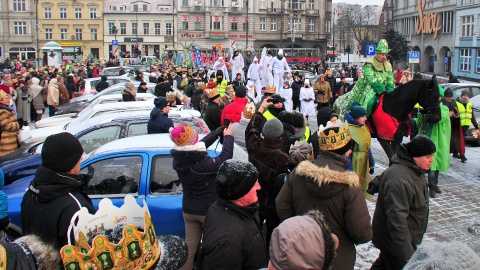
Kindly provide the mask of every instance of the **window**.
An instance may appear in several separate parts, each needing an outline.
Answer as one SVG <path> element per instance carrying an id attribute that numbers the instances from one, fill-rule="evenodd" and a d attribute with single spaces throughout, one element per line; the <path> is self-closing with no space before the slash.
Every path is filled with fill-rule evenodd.
<path id="1" fill-rule="evenodd" d="M 442 13 L 442 33 L 451 33 L 453 28 L 453 11 L 446 11 Z"/>
<path id="2" fill-rule="evenodd" d="M 158 36 L 159 35 L 161 35 L 161 24 L 159 23 L 155 23 L 154 26 L 154 34 Z"/>
<path id="3" fill-rule="evenodd" d="M 51 19 L 52 17 L 52 8 L 50 7 L 45 7 L 44 10 L 44 18 L 47 19 Z"/>
<path id="4" fill-rule="evenodd" d="M 140 123 L 133 123 L 128 126 L 127 135 L 129 137 L 135 136 L 146 135 L 147 133 L 147 128 L 148 122 L 144 122 Z M 148 87 L 147 90 L 149 89 Z M 153 90 L 154 92 L 154 89 Z"/>
<path id="5" fill-rule="evenodd" d="M 120 34 L 122 35 L 126 35 L 126 23 L 122 23 L 124 22 L 120 23 Z"/>
<path id="6" fill-rule="evenodd" d="M 75 29 L 75 36 L 76 40 L 83 40 L 82 29 Z"/>
<path id="7" fill-rule="evenodd" d="M 117 9 L 117 7 L 115 6 L 111 6 L 111 10 L 114 11 L 118 10 Z"/>
<path id="8" fill-rule="evenodd" d="M 135 23 L 132 23 L 132 34 L 136 35 L 138 34 L 137 27 L 138 29 L 138 25 L 135 21 Z"/>
<path id="9" fill-rule="evenodd" d="M 89 9 L 90 19 L 96 19 L 97 17 L 97 8 L 91 8 Z"/>
<path id="10" fill-rule="evenodd" d="M 247 31 L 248 26 L 248 22 L 243 22 L 243 31 Z"/>
<path id="11" fill-rule="evenodd" d="M 294 31 L 300 31 L 302 30 L 301 25 L 301 19 L 296 19 L 294 18 L 289 20 L 289 25 L 288 27 L 289 31 L 292 31 L 291 26 L 292 21 L 293 21 Z"/>
<path id="12" fill-rule="evenodd" d="M 411 28 L 410 21 L 411 23 L 411 18 L 403 18 L 402 23 L 402 34 L 406 35 L 410 35 Z"/>
<path id="13" fill-rule="evenodd" d="M 170 155 L 158 155 L 153 158 L 153 164 L 150 182 L 150 193 L 153 194 L 159 193 L 178 194 L 182 194 L 182 186 L 176 171 L 175 170 L 171 170 L 171 166 L 173 159 Z"/>
<path id="14" fill-rule="evenodd" d="M 172 35 L 172 23 L 166 23 L 165 25 L 166 35 Z"/>
<path id="15" fill-rule="evenodd" d="M 472 16 L 462 16 L 461 19 L 462 30 L 461 37 L 469 37 L 473 36 L 473 29 L 474 17 Z"/>
<path id="16" fill-rule="evenodd" d="M 309 9 L 313 11 L 314 9 L 314 0 L 309 0 Z"/>
<path id="17" fill-rule="evenodd" d="M 52 40 L 53 38 L 53 33 L 52 28 L 45 28 L 45 39 L 48 40 Z"/>
<path id="18" fill-rule="evenodd" d="M 67 29 L 63 28 L 61 29 L 60 30 L 60 39 L 63 40 L 67 40 Z"/>
<path id="19" fill-rule="evenodd" d="M 316 21 L 312 18 L 310 18 L 309 21 L 309 30 L 307 31 L 311 32 L 315 32 L 314 31 L 315 26 L 314 21 Z"/>
<path id="20" fill-rule="evenodd" d="M 138 6 L 139 5 L 133 5 L 133 11 L 138 12 L 139 11 Z"/>
<path id="21" fill-rule="evenodd" d="M 182 29 L 184 30 L 188 30 L 188 21 L 182 21 Z"/>
<path id="22" fill-rule="evenodd" d="M 331 27 L 332 29 L 331 25 L 331 21 L 329 20 L 328 19 L 325 23 L 325 32 L 327 33 L 331 33 Z"/>
<path id="23" fill-rule="evenodd" d="M 93 40 L 98 40 L 98 32 L 96 28 L 95 29 L 91 28 L 93 29 L 90 29 L 90 39 Z"/>
<path id="24" fill-rule="evenodd" d="M 14 34 L 17 35 L 26 35 L 26 22 L 14 22 Z"/>
<path id="25" fill-rule="evenodd" d="M 460 57 L 459 70 L 462 71 L 470 71 L 471 54 L 471 50 L 469 49 L 460 49 Z"/>
<path id="26" fill-rule="evenodd" d="M 143 34 L 145 35 L 149 35 L 149 23 L 143 23 Z"/>
<path id="27" fill-rule="evenodd" d="M 106 195 L 119 195 L 122 197 L 127 194 L 138 195 L 138 190 L 143 160 L 141 156 L 125 156 L 121 157 L 110 158 L 98 161 L 89 165 L 81 170 L 81 174 L 94 174 L 90 180 L 86 191 L 89 196 L 95 198 L 95 195 L 102 195 L 98 197 L 103 197 Z"/>
<path id="28" fill-rule="evenodd" d="M 148 5 L 143 5 L 143 9 L 141 10 L 145 11 L 148 11 Z"/>
<path id="29" fill-rule="evenodd" d="M 260 9 L 265 9 L 266 7 L 266 0 L 260 0 Z"/>
<path id="30" fill-rule="evenodd" d="M 237 22 L 231 22 L 231 30 L 233 31 L 237 31 L 238 30 L 237 27 Z"/>
<path id="31" fill-rule="evenodd" d="M 266 19 L 265 17 L 261 17 L 260 20 L 260 31 L 266 31 Z"/>
<path id="32" fill-rule="evenodd" d="M 67 8 L 65 7 L 60 7 L 60 19 L 67 19 Z"/>
<path id="33" fill-rule="evenodd" d="M 188 0 L 182 0 L 182 6 L 188 6 L 189 4 L 188 5 Z"/>
<path id="34" fill-rule="evenodd" d="M 195 28 L 195 30 L 201 30 L 201 22 L 195 22 L 194 26 Z"/>
<path id="35" fill-rule="evenodd" d="M 26 0 L 13 0 L 13 9 L 14 11 L 18 11 L 25 12 L 26 10 L 26 3 L 25 5 Z"/>
<path id="36" fill-rule="evenodd" d="M 95 150 L 101 146 L 109 142 L 116 140 L 120 138 L 121 127 L 117 125 L 113 126 L 110 126 L 97 129 L 90 132 L 81 136 L 79 139 L 80 142 L 83 147 L 85 153 L 89 153 Z"/>
<path id="37" fill-rule="evenodd" d="M 115 24 L 114 22 L 108 22 L 108 33 L 109 35 L 113 35 L 114 34 L 114 30 Z"/>
<path id="38" fill-rule="evenodd" d="M 74 9 L 75 19 L 81 19 L 82 17 L 82 8 L 76 8 Z"/>
<path id="39" fill-rule="evenodd" d="M 277 18 L 271 18 L 271 31 L 277 31 Z"/>
<path id="40" fill-rule="evenodd" d="M 221 27 L 221 22 L 223 21 L 223 17 L 218 17 L 218 21 L 215 21 L 215 17 L 217 16 L 211 16 L 210 19 L 210 29 L 213 30 L 219 30 L 223 29 Z"/>
<path id="41" fill-rule="evenodd" d="M 462 0 L 462 6 L 471 5 L 475 3 L 475 1 L 473 0 Z"/>
<path id="42" fill-rule="evenodd" d="M 210 6 L 213 7 L 224 7 L 224 0 L 210 0 Z"/>

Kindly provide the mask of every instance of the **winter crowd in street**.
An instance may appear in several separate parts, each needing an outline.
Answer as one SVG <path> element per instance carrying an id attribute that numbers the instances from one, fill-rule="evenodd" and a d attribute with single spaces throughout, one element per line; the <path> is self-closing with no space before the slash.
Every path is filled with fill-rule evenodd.
<path id="1" fill-rule="evenodd" d="M 430 111 L 418 105 L 409 109 L 413 112 L 407 122 L 411 129 L 409 142 L 400 143 L 389 160 L 391 166 L 371 180 L 375 167 L 375 158 L 371 151 L 372 137 L 368 120 L 375 110 L 375 100 L 383 94 L 393 92 L 397 87 L 422 78 L 412 76 L 410 71 L 394 70 L 386 57 L 390 50 L 385 40 L 380 40 L 374 57 L 367 59 L 359 75 L 356 66 L 342 71 L 329 68 L 320 62 L 312 69 L 321 76 L 315 82 L 292 71 L 281 49 L 275 56 L 269 51 L 260 60 L 249 51 L 244 55 L 235 49 L 227 62 L 222 56 L 211 66 L 194 70 L 167 64 L 149 66 L 149 83 L 155 83 L 155 98 L 147 133 L 168 133 L 175 146 L 170 153 L 173 158 L 172 171 L 176 172 L 183 188 L 182 212 L 185 224 L 185 254 L 173 268 L 158 263 L 153 269 L 254 269 L 354 269 L 357 245 L 371 241 L 381 252 L 370 269 L 442 269 L 442 263 L 447 260 L 457 263 L 457 269 L 480 269 L 480 257 L 466 245 L 458 242 L 422 244 L 429 217 L 429 201 L 443 192 L 438 185 L 439 173 L 449 170 L 451 157 L 466 162 L 464 134 L 471 124 L 478 129 L 467 91 L 454 100 L 452 91 L 434 83 L 436 107 Z M 63 266 L 58 252 L 69 243 L 70 218 L 83 206 L 93 215 L 95 208 L 83 189 L 90 179 L 79 172 L 84 148 L 74 136 L 66 132 L 48 136 L 41 152 L 42 162 L 23 198 L 21 209 L 21 226 L 26 236 L 13 243 L 1 243 L 9 260 L 16 261 L 16 269 L 56 269 Z M 0 157 L 18 149 L 17 132 L 25 125 L 40 120 L 47 108 L 51 117 L 59 105 L 66 103 L 83 89 L 82 82 L 89 76 L 100 76 L 98 66 L 92 63 L 91 67 L 68 64 L 61 69 L 33 70 L 21 69 L 4 75 L 0 88 L 0 120 L 1 128 Z M 192 127 L 185 124 L 175 125 L 168 117 L 170 108 L 181 104 L 199 111 L 211 132 L 202 138 Z M 135 101 L 135 94 L 146 91 L 147 80 L 140 71 L 134 80 L 143 81 L 137 89 L 130 81 L 122 93 L 124 101 Z M 235 144 L 248 153 L 248 160 L 232 160 Z M 206 150 L 218 140 L 223 144 L 220 155 L 210 157 Z M 369 214 L 366 201 L 376 194 L 377 198 L 373 218 Z M 105 77 L 96 88 L 100 91 L 108 87 Z M 468 260 L 454 259 L 457 253 L 466 254 Z M 20 253 L 14 243 L 31 251 Z M 106 259 L 102 269 L 111 269 Z M 353 84 L 345 83 L 348 76 L 353 78 Z M 9 201 L 0 195 L 0 200 Z"/>

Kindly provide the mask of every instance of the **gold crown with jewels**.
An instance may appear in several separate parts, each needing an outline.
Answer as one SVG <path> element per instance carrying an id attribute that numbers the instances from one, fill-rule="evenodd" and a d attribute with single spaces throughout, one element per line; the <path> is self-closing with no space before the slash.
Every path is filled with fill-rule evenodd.
<path id="1" fill-rule="evenodd" d="M 266 86 L 266 93 L 268 93 L 275 94 L 276 92 L 276 87 L 274 86 Z"/>
<path id="2" fill-rule="evenodd" d="M 336 120 L 336 123 L 327 122 L 326 126 L 320 125 L 318 132 L 319 145 L 321 150 L 328 151 L 336 150 L 341 148 L 347 145 L 351 138 L 349 132 L 349 127 L 346 121 L 345 126 L 341 120 Z M 324 132 L 326 130 L 328 130 L 328 134 L 326 136 Z M 334 128 L 338 128 L 338 132 L 335 132 Z"/>

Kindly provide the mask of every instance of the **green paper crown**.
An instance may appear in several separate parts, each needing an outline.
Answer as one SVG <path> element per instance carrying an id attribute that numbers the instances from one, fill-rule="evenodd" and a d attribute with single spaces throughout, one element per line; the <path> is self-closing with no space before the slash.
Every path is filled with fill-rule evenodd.
<path id="1" fill-rule="evenodd" d="M 391 50 L 389 48 L 387 41 L 385 39 L 381 39 L 378 43 L 377 47 L 376 48 L 376 53 L 388 54 Z"/>

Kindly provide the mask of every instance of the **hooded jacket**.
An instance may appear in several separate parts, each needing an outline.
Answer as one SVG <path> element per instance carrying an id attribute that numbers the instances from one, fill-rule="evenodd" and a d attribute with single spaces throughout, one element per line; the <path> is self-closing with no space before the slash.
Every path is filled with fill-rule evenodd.
<path id="1" fill-rule="evenodd" d="M 233 102 L 229 104 L 222 110 L 221 117 L 221 126 L 225 125 L 224 122 L 225 119 L 230 119 L 230 123 L 235 123 L 240 121 L 241 117 L 242 114 L 248 101 L 246 98 L 244 98 L 236 97 L 233 101 Z"/>
<path id="2" fill-rule="evenodd" d="M 381 251 L 398 258 L 404 264 L 406 264 L 422 240 L 427 227 L 429 210 L 428 200 L 427 185 L 424 174 L 427 173 L 416 165 L 413 159 L 408 153 L 404 146 L 400 145 L 398 151 L 392 158 L 392 165 L 379 176 L 374 179 L 375 184 L 379 184 L 379 192 L 372 225 L 374 234 L 373 241 L 374 245 Z"/>
<path id="3" fill-rule="evenodd" d="M 59 90 L 57 82 L 58 82 L 57 79 L 53 78 L 55 79 L 51 79 L 48 85 L 47 104 L 51 106 L 55 106 L 55 107 L 59 105 Z"/>
<path id="4" fill-rule="evenodd" d="M 147 125 L 147 130 L 148 134 L 165 133 L 169 133 L 169 129 L 175 127 L 173 126 L 173 122 L 172 120 L 168 118 L 168 114 L 166 114 L 161 110 L 157 108 L 153 108 L 150 115 L 150 119 Z"/>
<path id="5" fill-rule="evenodd" d="M 17 134 L 20 127 L 14 112 L 11 108 L 5 105 L 0 104 L 0 157 L 8 154 L 15 151 L 19 148 L 17 137 Z"/>
<path id="6" fill-rule="evenodd" d="M 100 92 L 105 89 L 109 87 L 109 83 L 107 81 L 107 76 L 103 75 L 101 77 L 101 81 L 97 84 L 96 89 L 99 93 Z"/>
<path id="7" fill-rule="evenodd" d="M 321 151 L 318 157 L 313 162 L 303 161 L 291 172 L 276 199 L 276 207 L 279 218 L 284 219 L 298 215 L 302 215 L 313 209 L 318 209 L 324 216 L 326 222 L 332 231 L 338 238 L 340 242 L 332 269 L 354 269 L 356 254 L 355 245 L 368 242 L 372 237 L 372 229 L 370 223 L 370 217 L 360 184 L 358 176 L 354 173 L 346 170 L 347 160 L 337 154 L 326 151 Z"/>
<path id="8" fill-rule="evenodd" d="M 94 214 L 95 210 L 90 199 L 83 189 L 88 183 L 88 176 L 84 175 L 76 175 L 65 173 L 59 173 L 40 165 L 36 171 L 35 176 L 23 198 L 21 205 L 21 225 L 24 234 L 35 234 L 46 243 L 52 244 L 59 251 L 64 245 L 68 244 L 68 229 L 72 216 L 82 207 L 86 207 L 90 213 Z"/>

